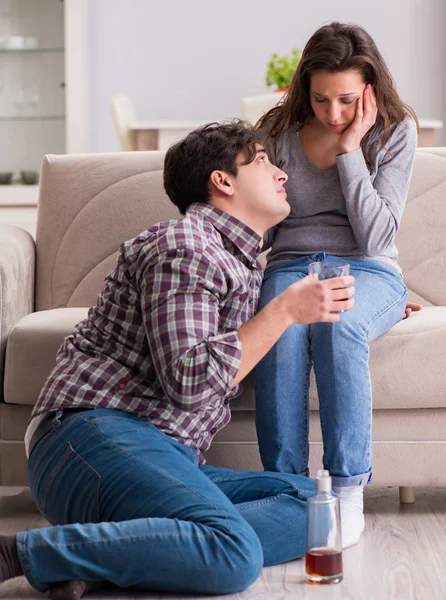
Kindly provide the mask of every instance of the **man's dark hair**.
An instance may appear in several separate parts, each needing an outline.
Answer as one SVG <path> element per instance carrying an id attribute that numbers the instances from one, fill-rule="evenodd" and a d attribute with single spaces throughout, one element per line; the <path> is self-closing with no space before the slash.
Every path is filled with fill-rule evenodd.
<path id="1" fill-rule="evenodd" d="M 256 155 L 256 144 L 261 143 L 263 135 L 254 129 L 249 123 L 239 120 L 234 120 L 226 123 L 209 123 L 188 134 L 184 139 L 170 147 L 166 154 L 164 164 L 164 186 L 167 194 L 172 202 L 177 206 L 181 213 L 185 214 L 189 205 L 195 202 L 207 203 L 210 199 L 209 179 L 211 174 L 214 170 L 220 170 L 231 174 L 236 177 L 238 172 L 237 158 L 243 152 L 243 164 L 250 164 Z"/>

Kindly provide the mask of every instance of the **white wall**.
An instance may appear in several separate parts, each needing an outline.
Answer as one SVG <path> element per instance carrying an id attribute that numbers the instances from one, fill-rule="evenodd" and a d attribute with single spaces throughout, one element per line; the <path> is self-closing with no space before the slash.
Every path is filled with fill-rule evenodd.
<path id="1" fill-rule="evenodd" d="M 446 44 L 443 40 L 446 11 L 443 0 L 376 0 L 372 3 L 355 0 L 229 0 L 220 3 L 215 0 L 166 0 L 162 2 L 150 0 L 89 0 L 90 45 L 89 52 L 90 117 L 89 140 L 90 151 L 118 150 L 118 146 L 110 115 L 109 102 L 114 93 L 125 92 L 133 98 L 139 119 L 165 119 L 212 120 L 240 116 L 240 97 L 265 92 L 264 76 L 267 62 L 273 52 L 286 53 L 295 45 L 301 48 L 318 27 L 332 20 L 355 22 L 365 27 L 376 41 L 393 75 L 402 98 L 414 108 L 420 118 L 444 119 L 446 83 L 443 75 Z"/>

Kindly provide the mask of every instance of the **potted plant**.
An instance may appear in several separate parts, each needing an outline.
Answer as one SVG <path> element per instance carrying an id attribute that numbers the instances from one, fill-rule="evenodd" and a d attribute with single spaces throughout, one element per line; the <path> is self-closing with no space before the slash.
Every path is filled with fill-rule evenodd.
<path id="1" fill-rule="evenodd" d="M 290 54 L 283 56 L 279 56 L 276 52 L 272 55 L 271 59 L 268 63 L 265 81 L 267 86 L 276 85 L 277 87 L 276 91 L 286 91 L 290 83 L 301 57 L 301 51 L 297 48 L 293 48 Z"/>

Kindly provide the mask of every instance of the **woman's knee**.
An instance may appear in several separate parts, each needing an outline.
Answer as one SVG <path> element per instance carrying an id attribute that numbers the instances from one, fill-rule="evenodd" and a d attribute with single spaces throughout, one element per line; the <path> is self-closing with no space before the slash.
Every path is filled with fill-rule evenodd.
<path id="1" fill-rule="evenodd" d="M 355 344 L 362 343 L 367 344 L 367 334 L 368 322 L 362 320 L 349 312 L 341 314 L 340 319 L 337 323 L 316 323 L 310 326 L 310 335 L 312 352 L 318 351 L 318 344 L 326 348 L 327 344 L 332 347 L 340 344 L 343 348 L 350 342 Z"/>

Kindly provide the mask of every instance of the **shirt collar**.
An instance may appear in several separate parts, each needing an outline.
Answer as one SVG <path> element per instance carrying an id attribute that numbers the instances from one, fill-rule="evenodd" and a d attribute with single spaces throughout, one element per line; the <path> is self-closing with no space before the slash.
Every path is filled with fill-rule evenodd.
<path id="1" fill-rule="evenodd" d="M 260 243 L 263 242 L 263 238 L 251 228 L 236 218 L 209 203 L 197 203 L 190 204 L 187 213 L 194 212 L 199 212 L 206 215 L 213 225 L 220 233 L 231 241 L 242 253 L 248 260 L 250 264 L 253 264 L 261 251 Z"/>

